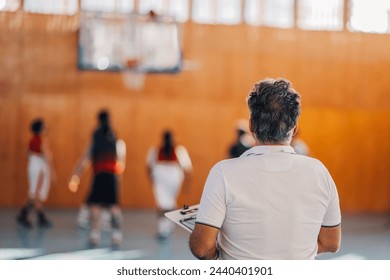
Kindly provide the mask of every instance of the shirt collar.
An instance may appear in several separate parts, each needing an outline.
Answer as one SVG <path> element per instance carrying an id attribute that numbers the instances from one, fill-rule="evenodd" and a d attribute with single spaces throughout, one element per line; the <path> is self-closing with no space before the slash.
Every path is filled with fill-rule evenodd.
<path id="1" fill-rule="evenodd" d="M 255 146 L 244 152 L 240 157 L 245 157 L 255 155 L 267 154 L 274 153 L 281 153 L 279 152 L 286 153 L 295 154 L 295 153 L 294 149 L 290 146 L 274 145 L 258 145 L 260 146 Z"/>

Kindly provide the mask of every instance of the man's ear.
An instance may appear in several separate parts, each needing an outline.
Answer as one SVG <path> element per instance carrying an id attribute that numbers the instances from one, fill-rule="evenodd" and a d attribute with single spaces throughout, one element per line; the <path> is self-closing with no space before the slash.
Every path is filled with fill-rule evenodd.
<path id="1" fill-rule="evenodd" d="M 298 125 L 296 125 L 293 130 L 292 136 L 295 136 L 298 132 Z"/>
<path id="2" fill-rule="evenodd" d="M 254 131 L 252 123 L 252 119 L 250 117 L 249 122 L 249 129 L 251 133 L 254 133 Z"/>

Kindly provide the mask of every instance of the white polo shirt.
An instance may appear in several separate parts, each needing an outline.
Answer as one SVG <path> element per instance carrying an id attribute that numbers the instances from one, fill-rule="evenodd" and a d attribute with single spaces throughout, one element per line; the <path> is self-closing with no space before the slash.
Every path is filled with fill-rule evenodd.
<path id="1" fill-rule="evenodd" d="M 317 252 L 317 239 L 321 226 L 332 227 L 341 224 L 341 217 L 337 189 L 326 167 L 318 160 L 306 156 L 295 154 L 292 146 L 255 146 L 244 153 L 241 157 L 222 161 L 216 164 L 211 170 L 205 184 L 197 217 L 197 223 L 205 224 L 220 229 L 218 240 L 221 259 L 314 259 Z"/>

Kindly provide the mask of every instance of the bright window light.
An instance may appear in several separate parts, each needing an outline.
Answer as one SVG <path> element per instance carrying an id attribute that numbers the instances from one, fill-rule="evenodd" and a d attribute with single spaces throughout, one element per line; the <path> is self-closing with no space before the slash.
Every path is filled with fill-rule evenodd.
<path id="1" fill-rule="evenodd" d="M 239 24 L 241 21 L 241 1 L 239 0 L 217 0 L 216 22 L 222 24 Z"/>
<path id="2" fill-rule="evenodd" d="M 20 0 L 0 0 L 0 11 L 15 11 L 19 9 L 20 5 Z"/>
<path id="3" fill-rule="evenodd" d="M 261 4 L 261 0 L 245 0 L 244 14 L 244 18 L 245 22 L 251 25 L 260 25 L 261 23 L 261 10 L 262 12 Z"/>
<path id="4" fill-rule="evenodd" d="M 164 15 L 168 14 L 169 6 L 169 0 L 141 0 L 143 1 L 139 1 L 139 5 L 138 10 L 141 14 L 146 14 L 150 11 L 152 10 L 158 14 L 163 15 Z"/>
<path id="5" fill-rule="evenodd" d="M 85 11 L 104 12 L 111 13 L 115 12 L 120 13 L 129 13 L 133 12 L 134 8 L 134 0 L 114 0 L 109 1 L 95 0 L 81 0 L 81 9 Z"/>
<path id="6" fill-rule="evenodd" d="M 151 9 L 159 15 L 171 16 L 180 22 L 184 22 L 188 20 L 189 16 L 189 0 L 143 0 L 139 2 L 139 9 L 138 11 L 142 14 L 147 14 Z"/>
<path id="7" fill-rule="evenodd" d="M 210 23 L 215 23 L 215 10 L 216 6 L 214 1 L 206 0 L 193 0 L 192 3 L 192 19 L 194 22 L 201 23 L 209 24 Z"/>
<path id="8" fill-rule="evenodd" d="M 292 28 L 294 25 L 294 0 L 263 0 L 262 3 L 261 21 L 262 25 L 273 27 L 282 28 Z"/>
<path id="9" fill-rule="evenodd" d="M 389 27 L 390 23 L 390 0 L 351 0 L 350 9 L 350 17 L 348 27 L 352 31 L 356 31 L 376 33 L 390 33 Z"/>
<path id="10" fill-rule="evenodd" d="M 187 0 L 171 0 L 170 3 L 169 10 L 170 8 L 170 15 L 175 17 L 176 20 L 180 22 L 185 22 L 189 20 L 189 1 Z"/>
<path id="11" fill-rule="evenodd" d="M 77 13 L 78 7 L 78 0 L 24 0 L 24 10 L 31 13 L 52 14 L 56 14 L 73 15 Z"/>
<path id="12" fill-rule="evenodd" d="M 241 21 L 241 0 L 193 0 L 192 13 L 192 19 L 194 22 L 208 24 L 239 24 Z"/>
<path id="13" fill-rule="evenodd" d="M 298 26 L 303 29 L 312 30 L 343 30 L 343 16 L 344 0 L 298 0 Z"/>

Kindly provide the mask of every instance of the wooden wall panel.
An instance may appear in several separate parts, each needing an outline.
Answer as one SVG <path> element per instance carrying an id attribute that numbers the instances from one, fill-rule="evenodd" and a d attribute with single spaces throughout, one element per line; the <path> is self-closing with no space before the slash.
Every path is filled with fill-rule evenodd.
<path id="1" fill-rule="evenodd" d="M 389 111 L 336 110 L 327 108 L 328 109 L 308 109 L 303 113 L 301 121 L 302 133 L 312 150 L 313 156 L 319 158 L 327 166 L 339 187 L 342 209 L 358 211 L 382 211 L 388 208 L 390 195 L 390 179 L 388 157 L 390 153 L 390 149 L 386 143 L 390 135 Z"/>
<path id="2" fill-rule="evenodd" d="M 390 209 L 389 137 L 390 131 L 390 87 L 387 77 L 390 67 L 390 54 L 386 47 L 390 42 L 390 36 L 342 32 L 316 32 L 293 30 L 282 30 L 245 26 L 216 26 L 189 24 L 183 25 L 184 57 L 199 67 L 173 75 L 147 75 L 143 90 L 130 90 L 125 87 L 121 73 L 112 73 L 81 71 L 77 69 L 77 28 L 64 30 L 50 17 L 25 15 L 18 21 L 10 15 L 1 17 L 0 38 L 0 181 L 0 206 L 20 206 L 27 196 L 26 159 L 26 143 L 29 137 L 28 126 L 33 117 L 42 116 L 47 120 L 51 145 L 58 178 L 51 191 L 47 204 L 52 207 L 76 207 L 83 202 L 88 191 L 91 175 L 89 171 L 83 175 L 79 193 L 75 195 L 66 190 L 67 181 L 75 164 L 89 142 L 92 130 L 96 127 L 96 114 L 100 108 L 108 108 L 112 114 L 113 125 L 119 137 L 125 140 L 128 148 L 127 168 L 124 173 L 121 191 L 123 207 L 150 208 L 155 205 L 145 170 L 145 159 L 148 148 L 159 143 L 161 132 L 168 127 L 174 131 L 177 142 L 187 147 L 193 161 L 194 169 L 192 188 L 189 193 L 181 193 L 178 204 L 198 203 L 208 171 L 216 161 L 226 158 L 227 148 L 234 139 L 234 126 L 236 119 L 248 117 L 245 99 L 254 82 L 265 77 L 287 77 L 302 95 L 302 116 L 299 124 L 302 138 L 308 142 L 314 156 L 323 161 L 331 172 L 339 188 L 343 211 L 386 211 Z M 76 26 L 78 18 L 68 18 L 69 26 Z"/>

